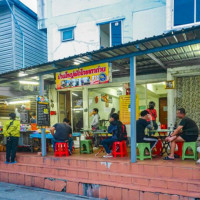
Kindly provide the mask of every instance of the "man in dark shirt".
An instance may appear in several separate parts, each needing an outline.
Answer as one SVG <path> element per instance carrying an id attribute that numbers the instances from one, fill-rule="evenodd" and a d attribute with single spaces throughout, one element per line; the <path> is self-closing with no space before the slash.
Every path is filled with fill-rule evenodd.
<path id="1" fill-rule="evenodd" d="M 58 142 L 66 142 L 66 141 L 68 142 L 69 152 L 71 155 L 73 145 L 72 132 L 71 125 L 70 127 L 70 122 L 66 117 L 63 121 L 63 123 L 58 123 L 54 125 L 51 129 L 51 133 L 53 136 L 53 148 L 55 152 L 55 143 Z"/>
<path id="2" fill-rule="evenodd" d="M 136 129 L 137 139 L 137 143 L 146 143 L 144 142 L 150 143 L 151 149 L 153 149 L 153 148 L 156 144 L 158 140 L 157 138 L 150 136 L 145 135 L 145 129 L 147 128 L 151 130 L 152 130 L 153 126 L 151 118 L 151 116 L 147 110 L 145 110 L 141 112 L 140 116 L 141 116 L 136 122 Z M 146 120 L 150 120 L 149 122 Z"/>
<path id="3" fill-rule="evenodd" d="M 186 118 L 186 113 L 184 108 L 179 108 L 177 112 L 177 117 L 182 120 L 181 121 L 179 125 L 175 131 L 174 129 L 174 131 L 170 136 L 166 138 L 166 141 L 171 142 L 171 151 L 170 155 L 164 158 L 164 160 L 174 160 L 174 153 L 176 145 L 176 142 L 193 142 L 197 141 L 198 135 L 198 127 L 195 122 L 191 119 L 187 117 Z"/>

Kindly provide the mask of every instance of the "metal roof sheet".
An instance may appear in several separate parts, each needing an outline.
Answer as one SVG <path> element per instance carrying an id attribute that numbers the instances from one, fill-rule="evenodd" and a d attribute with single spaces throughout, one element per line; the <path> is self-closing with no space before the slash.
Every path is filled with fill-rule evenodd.
<path id="1" fill-rule="evenodd" d="M 39 75 L 43 75 L 58 72 L 69 69 L 77 68 L 89 65 L 101 63 L 105 62 L 112 62 L 114 69 L 119 69 L 120 71 L 113 72 L 114 77 L 121 76 L 128 76 L 130 64 L 129 63 L 129 57 L 136 55 L 137 59 L 137 69 L 136 67 L 137 74 L 141 74 L 156 73 L 165 72 L 167 68 L 183 66 L 188 65 L 192 65 L 199 62 L 200 56 L 200 26 L 195 26 L 179 30 L 173 30 L 158 36 L 154 36 L 150 38 L 146 38 L 142 40 L 139 40 L 116 46 L 76 55 L 61 59 L 39 64 L 40 65 L 32 66 L 27 68 L 9 72 L 0 75 L 0 83 L 3 83 L 8 77 L 10 81 L 15 80 L 17 76 L 20 71 L 26 71 L 29 77 Z M 75 65 L 75 63 L 79 63 L 79 65 Z"/>

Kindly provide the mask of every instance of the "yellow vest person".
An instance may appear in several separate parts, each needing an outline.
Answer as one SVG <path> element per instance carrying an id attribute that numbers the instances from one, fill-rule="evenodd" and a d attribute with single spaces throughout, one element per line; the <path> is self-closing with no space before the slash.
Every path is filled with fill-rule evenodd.
<path id="1" fill-rule="evenodd" d="M 6 159 L 5 163 L 8 164 L 9 164 L 11 160 L 11 164 L 13 164 L 18 163 L 15 160 L 17 148 L 18 147 L 18 143 L 20 135 L 20 121 L 18 120 L 16 120 L 16 115 L 15 113 L 11 113 L 9 114 L 10 120 L 6 121 L 3 128 L 3 133 L 6 138 L 7 136 L 6 153 Z"/>

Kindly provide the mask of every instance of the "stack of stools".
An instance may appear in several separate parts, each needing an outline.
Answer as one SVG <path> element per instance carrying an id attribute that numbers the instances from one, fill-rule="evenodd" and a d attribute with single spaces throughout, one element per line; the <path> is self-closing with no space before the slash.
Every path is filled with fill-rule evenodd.
<path id="1" fill-rule="evenodd" d="M 126 144 L 126 141 L 125 140 L 121 141 L 120 142 L 118 141 L 113 143 L 113 146 L 112 151 L 113 157 L 117 157 L 118 155 L 122 157 L 127 156 L 128 156 Z"/>
<path id="2" fill-rule="evenodd" d="M 81 140 L 80 143 L 80 153 L 82 154 L 83 153 L 87 153 L 88 154 L 93 153 L 93 149 L 92 140 Z"/>
<path id="3" fill-rule="evenodd" d="M 55 151 L 54 155 L 57 156 L 62 157 L 60 156 L 66 155 L 64 156 L 69 156 L 68 143 L 56 143 L 55 147 Z"/>

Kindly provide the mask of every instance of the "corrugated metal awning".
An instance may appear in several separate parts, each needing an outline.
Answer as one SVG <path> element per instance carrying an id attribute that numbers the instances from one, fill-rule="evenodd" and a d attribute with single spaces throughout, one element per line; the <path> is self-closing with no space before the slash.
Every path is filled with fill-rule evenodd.
<path id="1" fill-rule="evenodd" d="M 166 72 L 167 68 L 171 68 L 183 66 L 188 66 L 195 65 L 199 64 L 200 58 L 200 26 L 196 26 L 176 31 L 171 31 L 167 33 L 157 36 L 120 45 L 109 48 L 102 49 L 57 60 L 45 63 L 35 66 L 27 67 L 29 68 L 8 72 L 0 75 L 0 83 L 11 81 L 15 81 L 20 71 L 26 71 L 28 77 L 41 75 L 45 75 L 65 70 L 106 62 L 112 62 L 113 66 L 113 77 L 129 76 L 130 66 L 129 61 L 130 56 L 137 56 L 137 74 L 150 74 L 155 73 Z"/>

